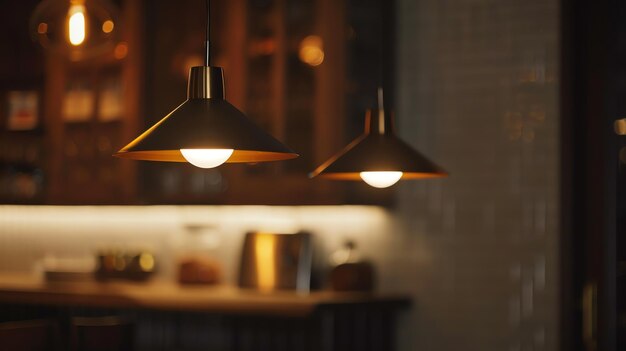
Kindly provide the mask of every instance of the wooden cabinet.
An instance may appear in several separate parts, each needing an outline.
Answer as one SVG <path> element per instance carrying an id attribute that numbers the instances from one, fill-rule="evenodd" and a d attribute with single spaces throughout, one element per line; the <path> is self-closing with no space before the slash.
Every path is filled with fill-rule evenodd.
<path id="1" fill-rule="evenodd" d="M 381 39 L 381 11 L 383 0 L 359 1 L 309 0 L 212 0 L 212 65 L 224 67 L 227 99 L 244 112 L 261 127 L 300 153 L 300 157 L 291 161 L 251 164 L 228 164 L 211 170 L 199 169 L 188 164 L 127 161 L 111 157 L 113 153 L 184 101 L 189 67 L 203 64 L 205 15 L 204 2 L 199 0 L 165 1 L 119 0 L 123 29 L 122 40 L 113 53 L 95 59 L 73 62 L 64 57 L 44 52 L 24 35 L 4 40 L 3 46 L 18 42 L 37 54 L 39 69 L 34 78 L 16 74 L 14 81 L 35 80 L 41 91 L 42 127 L 30 137 L 17 137 L 23 145 L 29 138 L 35 140 L 41 156 L 29 169 L 42 174 L 39 195 L 17 200 L 0 194 L 0 202 L 67 204 L 328 204 L 359 203 L 389 204 L 393 190 L 373 189 L 360 182 L 338 182 L 308 178 L 308 173 L 361 133 L 365 109 L 374 105 L 376 88 L 379 83 L 382 52 Z M 36 2 L 31 0 L 19 16 L 25 25 Z M 3 137 L 3 154 L 13 155 L 12 146 L 15 142 Z M 10 89 L 16 84 L 8 80 L 1 85 Z"/>
<path id="2" fill-rule="evenodd" d="M 125 140 L 132 137 L 140 124 L 141 113 L 142 61 L 142 3 L 138 0 L 128 0 L 123 2 L 121 9 L 124 26 L 121 40 L 112 52 L 97 58 L 73 63 L 62 55 L 46 54 L 45 86 L 46 138 L 49 151 L 47 170 L 49 175 L 46 185 L 46 202 L 58 204 L 83 204 L 132 203 L 136 198 L 136 164 L 115 159 L 110 157 Z"/>
<path id="3" fill-rule="evenodd" d="M 122 36 L 114 51 L 99 57 L 82 61 L 72 61 L 64 55 L 45 51 L 30 37 L 28 31 L 29 18 L 38 1 L 26 1 L 13 3 L 14 11 L 3 11 L 1 25 L 4 35 L 0 41 L 1 47 L 16 49 L 6 52 L 1 85 L 2 124 L 0 146 L 0 203 L 84 204 L 131 203 L 136 200 L 136 164 L 115 160 L 111 156 L 118 146 L 136 133 L 141 115 L 142 54 L 141 43 L 143 8 L 140 0 L 127 0 L 121 3 L 121 15 L 124 23 Z M 16 93 L 36 93 L 37 107 L 35 126 L 16 130 L 10 126 L 12 97 Z"/>
<path id="4" fill-rule="evenodd" d="M 27 27 L 21 21 L 27 19 L 34 6 L 34 2 L 22 1 L 13 3 L 13 11 L 0 11 L 0 47 L 3 53 L 0 57 L 0 203 L 40 203 L 44 201 L 45 162 L 47 154 L 44 143 L 44 127 L 41 119 L 45 112 L 42 107 L 44 68 L 43 56 L 35 46 L 31 45 L 28 32 L 23 29 Z M 13 119 L 21 114 L 21 122 Z"/>

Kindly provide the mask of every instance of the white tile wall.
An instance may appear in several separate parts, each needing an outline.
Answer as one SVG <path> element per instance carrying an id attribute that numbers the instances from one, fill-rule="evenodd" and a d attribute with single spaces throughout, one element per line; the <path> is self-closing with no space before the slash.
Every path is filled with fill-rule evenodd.
<path id="1" fill-rule="evenodd" d="M 502 351 L 553 350 L 557 349 L 558 291 L 558 27 L 558 0 L 398 0 L 397 110 L 399 133 L 409 142 L 449 170 L 452 176 L 448 179 L 400 184 L 399 205 L 394 225 L 401 227 L 399 236 L 390 236 L 389 249 L 405 253 L 389 259 L 389 266 L 404 267 L 405 275 L 387 276 L 388 280 L 403 280 L 401 285 L 411 289 L 417 302 L 403 335 L 404 349 L 427 351 L 460 350 Z"/>

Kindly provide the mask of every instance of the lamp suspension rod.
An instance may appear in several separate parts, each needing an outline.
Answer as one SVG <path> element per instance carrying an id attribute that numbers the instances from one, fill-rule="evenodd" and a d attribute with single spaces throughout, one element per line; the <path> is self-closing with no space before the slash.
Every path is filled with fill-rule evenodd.
<path id="1" fill-rule="evenodd" d="M 377 124 L 376 122 L 378 134 L 382 135 L 386 133 L 385 116 L 384 108 L 383 91 L 382 85 L 378 87 L 377 92 L 378 102 L 378 106 L 377 113 L 378 111 L 378 116 L 376 116 L 377 120 Z"/>
<path id="2" fill-rule="evenodd" d="M 205 0 L 207 13 L 206 24 L 206 29 L 205 48 L 205 66 L 210 66 L 210 0 Z"/>

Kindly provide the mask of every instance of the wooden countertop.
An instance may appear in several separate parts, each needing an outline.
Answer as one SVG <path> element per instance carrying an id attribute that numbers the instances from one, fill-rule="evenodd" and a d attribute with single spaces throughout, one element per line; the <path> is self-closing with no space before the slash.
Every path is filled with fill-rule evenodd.
<path id="1" fill-rule="evenodd" d="M 188 286 L 172 282 L 155 280 L 141 283 L 116 281 L 112 282 L 83 281 L 79 282 L 51 282 L 37 276 L 18 274 L 0 274 L 0 303 L 14 303 L 77 306 L 150 309 L 159 310 L 247 314 L 265 314 L 291 316 L 306 316 L 323 306 L 338 305 L 363 304 L 386 305 L 400 307 L 410 305 L 410 300 L 407 296 L 369 293 L 343 293 L 327 291 L 319 291 L 303 294 L 292 292 L 271 292 L 266 293 L 227 286 Z"/>

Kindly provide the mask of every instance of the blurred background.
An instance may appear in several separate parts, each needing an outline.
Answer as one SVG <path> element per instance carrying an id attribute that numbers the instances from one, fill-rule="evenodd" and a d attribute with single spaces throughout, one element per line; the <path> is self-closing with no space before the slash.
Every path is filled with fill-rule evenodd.
<path id="1" fill-rule="evenodd" d="M 623 61 L 626 50 L 626 27 L 620 20 L 626 5 L 608 1 L 512 0 L 212 0 L 212 65 L 224 67 L 226 98 L 260 126 L 300 154 L 298 159 L 278 163 L 238 164 L 206 170 L 187 165 L 121 160 L 110 156 L 185 100 L 189 67 L 204 65 L 205 2 L 198 0 L 161 1 L 114 0 L 105 9 L 114 16 L 110 24 L 99 23 L 101 45 L 76 51 L 35 20 L 37 0 L 1 1 L 0 22 L 0 225 L 0 274 L 27 275 L 44 270 L 47 261 L 66 258 L 149 253 L 159 262 L 155 277 L 166 282 L 180 280 L 181 257 L 202 255 L 218 263 L 220 285 L 240 285 L 247 233 L 313 233 L 312 290 L 333 288 L 333 268 L 352 259 L 336 259 L 353 249 L 358 251 L 357 263 L 367 262 L 376 271 L 372 290 L 381 294 L 401 293 L 411 306 L 398 309 L 390 332 L 397 350 L 617 350 L 626 347 L 624 260 L 626 252 L 623 236 L 625 208 L 622 136 L 626 133 L 621 97 L 626 91 Z M 362 132 L 365 109 L 376 106 L 376 88 L 384 87 L 386 104 L 394 110 L 398 135 L 450 172 L 450 178 L 402 182 L 388 189 L 375 189 L 361 182 L 338 182 L 308 178 L 307 174 Z M 164 322 L 162 329 L 143 329 L 138 338 L 161 340 L 139 346 L 183 350 L 212 344 L 215 349 L 279 349 L 250 328 L 240 334 L 239 348 L 219 340 L 188 344 L 161 335 L 185 328 Z M 321 349 L 384 350 L 380 345 L 354 342 L 370 329 L 358 329 L 359 310 L 341 331 L 353 336 Z M 210 330 L 232 330 L 222 325 Z"/>

